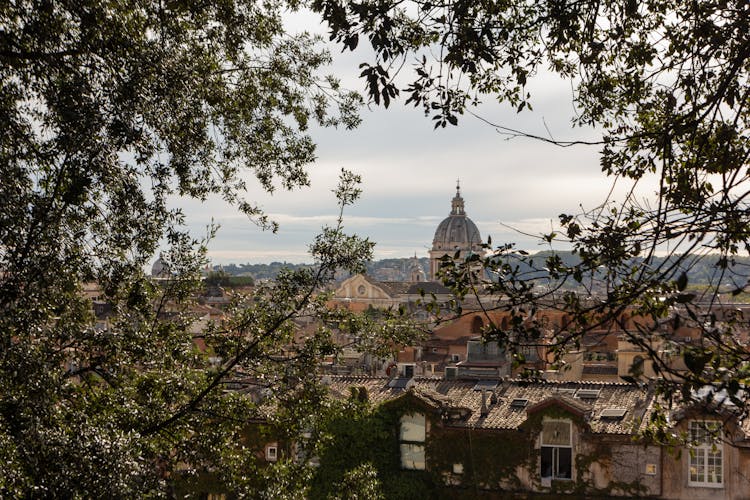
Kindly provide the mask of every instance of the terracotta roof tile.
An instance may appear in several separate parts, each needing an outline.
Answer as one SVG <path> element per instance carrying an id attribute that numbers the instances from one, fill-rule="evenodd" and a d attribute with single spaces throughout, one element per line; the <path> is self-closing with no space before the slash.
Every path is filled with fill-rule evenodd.
<path id="1" fill-rule="evenodd" d="M 418 295 L 422 289 L 428 295 L 432 293 L 437 295 L 442 294 L 451 294 L 450 290 L 437 281 L 414 282 L 392 281 L 379 281 L 368 275 L 363 275 L 364 279 L 373 285 L 381 288 L 392 297 L 399 295 L 407 295 L 405 294 Z"/>
<path id="2" fill-rule="evenodd" d="M 447 380 L 439 378 L 416 378 L 412 391 L 416 395 L 432 402 L 437 407 L 471 410 L 467 419 L 451 422 L 452 426 L 488 429 L 517 429 L 526 421 L 528 409 L 551 398 L 563 401 L 584 413 L 591 432 L 598 434 L 632 434 L 639 418 L 650 406 L 652 397 L 643 386 L 621 382 L 581 381 L 577 382 L 531 381 L 516 379 L 501 381 L 495 390 L 497 402 L 490 405 L 490 393 L 487 394 L 488 413 L 481 416 L 482 392 L 474 389 L 477 384 L 477 380 Z M 388 387 L 388 379 L 383 377 L 331 377 L 330 385 L 333 394 L 348 398 L 350 386 L 366 387 L 371 403 L 380 404 L 404 394 L 405 390 Z M 583 399 L 573 396 L 581 389 L 592 389 L 600 391 L 595 399 Z M 604 409 L 625 409 L 623 417 L 601 417 Z M 517 399 L 528 400 L 526 407 L 513 407 L 512 402 Z"/>

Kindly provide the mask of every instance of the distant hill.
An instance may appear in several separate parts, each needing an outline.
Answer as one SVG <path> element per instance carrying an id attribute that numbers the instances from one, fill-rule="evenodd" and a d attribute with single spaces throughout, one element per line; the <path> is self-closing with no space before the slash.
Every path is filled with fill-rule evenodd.
<path id="1" fill-rule="evenodd" d="M 269 264 L 230 264 L 214 268 L 215 272 L 220 270 L 228 275 L 250 277 L 256 280 L 274 279 L 282 268 L 295 269 L 312 266 L 308 264 L 293 264 L 285 262 L 273 262 Z M 378 280 L 387 281 L 408 281 L 412 258 L 390 258 L 366 263 L 367 274 Z M 718 267 L 719 256 L 708 255 L 697 259 L 687 259 L 693 264 L 686 270 L 689 286 L 705 286 L 712 283 L 717 284 L 722 270 Z M 519 271 L 529 278 L 547 278 L 544 269 L 546 259 L 556 253 L 565 265 L 570 266 L 580 263 L 579 257 L 569 251 L 542 251 L 527 257 L 533 262 L 533 268 L 517 259 L 510 257 L 519 267 Z M 721 286 L 734 287 L 744 285 L 750 278 L 750 257 L 736 257 L 721 277 Z M 426 274 L 429 270 L 429 258 L 423 257 L 417 260 Z M 675 257 L 656 257 L 651 265 L 658 266 Z"/>
<path id="2" fill-rule="evenodd" d="M 719 267 L 719 255 L 707 255 L 705 256 L 688 256 L 685 260 L 688 264 L 684 263 L 678 267 L 679 271 L 686 272 L 689 285 L 715 285 L 720 284 L 727 287 L 737 287 L 746 284 L 750 278 L 750 257 L 735 257 L 724 270 Z M 569 251 L 552 252 L 547 250 L 533 255 L 534 267 L 539 268 L 544 267 L 545 260 L 554 254 L 558 255 L 565 265 L 570 266 L 581 263 L 579 256 Z M 665 257 L 655 257 L 650 265 L 655 268 L 671 262 L 676 262 L 676 256 L 669 256 Z M 634 264 L 643 263 L 643 259 L 638 259 Z"/>
<path id="3" fill-rule="evenodd" d="M 255 281 L 264 280 L 275 279 L 279 272 L 283 269 L 290 269 L 292 270 L 302 268 L 311 267 L 311 264 L 295 264 L 284 262 L 273 262 L 269 264 L 252 264 L 248 263 L 242 264 L 231 264 L 219 266 L 214 266 L 213 270 L 217 272 L 223 272 L 230 276 L 247 277 L 252 277 Z"/>
<path id="4" fill-rule="evenodd" d="M 282 269 L 295 269 L 311 267 L 311 264 L 295 264 L 284 262 L 273 262 L 269 264 L 231 264 L 220 266 L 214 266 L 213 271 L 226 273 L 231 276 L 242 276 L 251 277 L 256 280 L 274 279 Z M 391 258 L 366 263 L 366 273 L 378 280 L 387 281 L 407 281 L 409 276 L 412 258 Z M 429 270 L 429 258 L 418 259 L 425 273 Z"/>

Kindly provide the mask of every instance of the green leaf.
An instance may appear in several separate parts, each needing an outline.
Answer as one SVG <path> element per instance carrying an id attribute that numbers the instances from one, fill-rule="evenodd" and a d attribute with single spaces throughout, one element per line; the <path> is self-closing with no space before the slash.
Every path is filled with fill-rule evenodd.
<path id="1" fill-rule="evenodd" d="M 696 297 L 696 295 L 692 293 L 688 293 L 686 294 L 681 294 L 677 295 L 676 300 L 675 298 L 676 303 L 683 304 L 693 302 Z"/>
<path id="2" fill-rule="evenodd" d="M 676 282 L 676 286 L 678 291 L 684 291 L 688 283 L 688 277 L 686 273 L 682 272 L 678 278 Z"/>

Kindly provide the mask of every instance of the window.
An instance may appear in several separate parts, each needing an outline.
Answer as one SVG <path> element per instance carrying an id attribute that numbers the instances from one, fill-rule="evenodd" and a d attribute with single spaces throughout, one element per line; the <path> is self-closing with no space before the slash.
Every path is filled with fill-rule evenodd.
<path id="1" fill-rule="evenodd" d="M 720 439 L 721 423 L 717 421 L 690 421 L 689 426 L 689 435 L 691 443 L 689 458 L 689 479 L 688 483 L 690 486 L 723 487 L 723 461 L 722 444 Z"/>
<path id="2" fill-rule="evenodd" d="M 472 340 L 467 343 L 467 358 L 474 361 L 493 360 L 497 358 L 500 353 L 498 342 L 492 341 L 485 342 L 481 340 Z"/>
<path id="3" fill-rule="evenodd" d="M 644 366 L 645 362 L 643 356 L 638 355 L 633 358 L 633 361 L 629 371 L 630 374 L 636 376 L 640 376 L 644 374 Z"/>
<path id="4" fill-rule="evenodd" d="M 277 460 L 278 456 L 278 451 L 277 446 L 274 442 L 273 444 L 266 445 L 265 450 L 265 458 L 267 461 L 274 462 Z"/>
<path id="5" fill-rule="evenodd" d="M 482 319 L 481 316 L 474 316 L 472 320 L 471 327 L 471 333 L 473 333 L 477 334 L 481 333 L 484 327 L 484 324 Z"/>
<path id="6" fill-rule="evenodd" d="M 416 413 L 414 414 L 406 414 L 401 417 L 400 433 L 399 438 L 400 444 L 401 464 L 404 469 L 425 470 L 425 458 L 426 420 L 423 414 Z"/>
<path id="7" fill-rule="evenodd" d="M 542 425 L 541 448 L 541 478 L 572 480 L 572 455 L 571 422 L 563 420 L 544 420 Z"/>
<path id="8" fill-rule="evenodd" d="M 531 362 L 538 361 L 539 357 L 538 353 L 537 346 L 533 345 L 521 345 L 521 352 L 527 362 Z"/>

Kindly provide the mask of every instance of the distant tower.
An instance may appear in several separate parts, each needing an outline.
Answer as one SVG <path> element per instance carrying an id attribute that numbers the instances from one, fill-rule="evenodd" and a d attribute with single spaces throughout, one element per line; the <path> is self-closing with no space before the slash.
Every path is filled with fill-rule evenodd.
<path id="1" fill-rule="evenodd" d="M 423 269 L 418 260 L 416 252 L 414 256 L 411 260 L 410 258 L 409 281 L 412 282 L 422 282 L 426 281 L 426 277 Z"/>
<path id="2" fill-rule="evenodd" d="M 478 229 L 474 222 L 466 215 L 464 208 L 464 201 L 460 193 L 459 181 L 456 183 L 456 194 L 451 203 L 451 214 L 439 224 L 435 232 L 432 247 L 429 253 L 430 259 L 430 280 L 436 280 L 441 258 L 446 255 L 453 257 L 458 250 L 460 260 L 471 253 L 478 253 L 483 254 L 483 249 L 481 248 L 482 240 Z"/>

